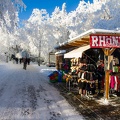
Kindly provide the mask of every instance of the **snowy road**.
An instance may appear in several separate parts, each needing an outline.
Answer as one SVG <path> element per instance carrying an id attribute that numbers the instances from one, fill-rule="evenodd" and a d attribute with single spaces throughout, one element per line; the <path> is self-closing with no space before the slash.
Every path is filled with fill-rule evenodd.
<path id="1" fill-rule="evenodd" d="M 42 67 L 42 66 L 29 65 L 26 70 L 22 69 L 22 65 L 18 64 L 8 63 L 0 63 L 0 120 L 83 120 L 83 117 L 76 112 L 74 108 L 70 106 L 66 100 L 62 97 L 56 89 L 49 84 L 49 81 L 47 75 L 48 71 L 47 69 Z"/>

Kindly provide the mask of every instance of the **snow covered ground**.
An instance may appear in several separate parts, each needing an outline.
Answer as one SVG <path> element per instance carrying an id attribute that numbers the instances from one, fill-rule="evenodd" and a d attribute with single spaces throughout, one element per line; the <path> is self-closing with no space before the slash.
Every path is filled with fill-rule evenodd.
<path id="1" fill-rule="evenodd" d="M 47 76 L 52 71 L 56 69 L 54 68 L 49 68 L 45 66 L 40 66 L 33 64 L 27 66 L 27 70 L 22 69 L 22 64 L 13 64 L 12 62 L 6 63 L 0 62 L 0 120 L 82 120 L 84 119 L 82 115 L 79 115 L 79 114 L 59 93 L 56 89 L 49 84 L 49 80 Z"/>

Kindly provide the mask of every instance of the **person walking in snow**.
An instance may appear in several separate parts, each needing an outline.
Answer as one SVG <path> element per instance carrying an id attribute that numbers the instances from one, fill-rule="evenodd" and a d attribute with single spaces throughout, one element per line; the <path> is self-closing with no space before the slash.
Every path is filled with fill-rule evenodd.
<path id="1" fill-rule="evenodd" d="M 30 65 L 30 58 L 27 58 L 27 64 Z"/>
<path id="2" fill-rule="evenodd" d="M 27 57 L 25 58 L 23 58 L 23 69 L 25 69 L 26 71 L 27 65 Z"/>
<path id="3" fill-rule="evenodd" d="M 22 57 L 23 65 L 23 69 L 25 69 L 26 70 L 29 57 L 29 56 L 28 52 L 24 50 L 23 52 L 22 50 Z"/>

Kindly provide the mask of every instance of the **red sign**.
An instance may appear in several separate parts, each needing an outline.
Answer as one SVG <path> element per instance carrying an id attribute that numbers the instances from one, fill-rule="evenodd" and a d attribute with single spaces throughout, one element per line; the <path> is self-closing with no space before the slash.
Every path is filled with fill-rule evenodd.
<path id="1" fill-rule="evenodd" d="M 99 35 L 91 34 L 90 37 L 90 47 L 93 48 L 120 48 L 120 36 L 113 35 L 115 36 L 109 35 Z"/>

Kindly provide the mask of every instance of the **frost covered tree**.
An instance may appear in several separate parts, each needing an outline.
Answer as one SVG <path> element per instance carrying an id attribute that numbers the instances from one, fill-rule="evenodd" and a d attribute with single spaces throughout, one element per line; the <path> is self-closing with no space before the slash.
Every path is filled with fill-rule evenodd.
<path id="1" fill-rule="evenodd" d="M 3 52 L 8 51 L 8 49 L 13 42 L 15 40 L 13 39 L 14 35 L 13 35 L 15 30 L 17 29 L 19 20 L 18 16 L 18 12 L 21 8 L 21 11 L 24 7 L 25 9 L 25 6 L 23 2 L 21 1 L 23 0 L 0 0 L 0 36 L 3 36 L 1 37 L 0 37 L 0 41 L 2 44 L 0 45 L 1 49 L 0 50 L 1 54 L 3 54 Z"/>
<path id="2" fill-rule="evenodd" d="M 97 14 L 97 17 L 99 14 L 99 18 L 98 16 L 97 19 L 95 19 L 97 22 L 96 21 L 94 27 L 97 28 L 105 29 L 114 30 L 117 28 L 120 28 L 120 23 L 119 25 L 120 17 L 120 13 L 119 15 L 120 11 L 120 1 L 116 0 L 111 0 L 113 1 L 109 0 L 103 0 L 102 3 L 103 3 L 101 8 Z"/>
<path id="3" fill-rule="evenodd" d="M 68 13 L 67 17 L 67 21 L 69 25 L 69 29 L 70 33 L 71 33 L 69 37 L 71 38 L 76 36 L 87 30 L 95 28 L 100 29 L 110 29 L 112 30 L 120 27 L 119 21 L 120 5 L 120 1 L 114 0 L 93 0 L 93 3 L 87 2 L 86 2 L 83 0 L 81 0 L 77 8 L 69 13 Z"/>
<path id="4" fill-rule="evenodd" d="M 25 23 L 25 28 L 28 34 L 26 34 L 30 37 L 28 37 L 30 44 L 30 45 L 34 46 L 32 50 L 30 51 L 34 54 L 38 56 L 38 58 L 43 57 L 47 60 L 48 59 L 48 55 L 51 50 L 53 49 L 53 45 L 55 45 L 55 41 L 53 40 L 55 40 L 52 30 L 53 32 L 53 26 L 52 26 L 49 24 L 48 23 L 49 14 L 44 9 L 40 10 L 38 9 L 34 9 L 31 16 L 30 17 Z M 31 49 L 31 46 L 30 47 Z"/>
<path id="5" fill-rule="evenodd" d="M 66 3 L 63 3 L 61 11 L 59 7 L 56 7 L 52 13 L 52 15 L 50 17 L 49 21 L 52 26 L 54 26 L 54 31 L 53 32 L 55 36 L 56 42 L 58 44 L 59 44 L 67 40 L 68 38 L 69 40 L 69 31 L 70 33 L 69 28 L 68 14 L 66 10 Z"/>
<path id="6" fill-rule="evenodd" d="M 5 30 L 6 27 L 6 30 L 10 31 L 10 32 L 14 30 L 18 25 L 19 18 L 18 17 L 18 12 L 21 8 L 21 11 L 24 7 L 25 9 L 25 4 L 21 1 L 23 0 L 0 0 L 0 7 L 1 5 L 0 10 L 0 28 L 4 30 Z"/>

